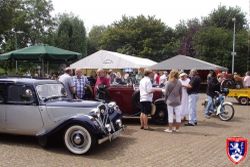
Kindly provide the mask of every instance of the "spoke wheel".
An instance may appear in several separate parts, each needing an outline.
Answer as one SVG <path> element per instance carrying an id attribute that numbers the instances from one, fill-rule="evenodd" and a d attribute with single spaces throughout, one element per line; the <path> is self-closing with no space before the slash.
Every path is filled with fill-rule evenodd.
<path id="1" fill-rule="evenodd" d="M 227 121 L 231 120 L 234 116 L 234 110 L 233 106 L 228 104 L 224 104 L 221 108 L 221 113 L 219 114 L 219 118 L 223 121 Z"/>
<path id="2" fill-rule="evenodd" d="M 75 154 L 84 154 L 88 152 L 94 144 L 93 138 L 92 137 L 88 130 L 82 126 L 78 125 L 74 125 L 72 126 L 71 126 L 67 129 L 66 130 L 64 136 L 64 141 L 65 145 L 69 151 Z"/>
<path id="3" fill-rule="evenodd" d="M 168 122 L 168 113 L 166 108 L 166 104 L 158 104 L 160 105 L 156 105 L 156 111 L 154 115 L 152 117 L 152 121 L 156 124 L 167 124 Z"/>

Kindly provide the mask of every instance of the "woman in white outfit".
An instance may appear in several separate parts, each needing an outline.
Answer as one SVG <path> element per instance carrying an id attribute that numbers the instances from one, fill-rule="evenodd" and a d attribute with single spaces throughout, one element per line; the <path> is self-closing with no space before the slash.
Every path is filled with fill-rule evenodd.
<path id="1" fill-rule="evenodd" d="M 187 85 L 189 84 L 190 80 L 191 79 L 189 79 L 187 74 L 183 72 L 183 73 L 180 74 L 180 78 L 179 81 L 181 82 L 182 86 L 182 96 L 180 109 L 181 113 L 181 116 L 182 120 L 186 120 L 184 119 L 188 118 L 188 113 L 189 115 L 188 108 L 188 100 Z"/>

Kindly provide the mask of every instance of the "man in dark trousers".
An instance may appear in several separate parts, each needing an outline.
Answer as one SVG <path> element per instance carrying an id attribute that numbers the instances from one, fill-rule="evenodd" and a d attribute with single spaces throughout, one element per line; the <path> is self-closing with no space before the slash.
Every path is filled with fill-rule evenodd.
<path id="1" fill-rule="evenodd" d="M 191 77 L 189 85 L 186 87 L 188 88 L 187 90 L 189 97 L 188 95 L 189 103 L 189 108 L 188 106 L 189 114 L 189 123 L 185 124 L 185 126 L 193 126 L 197 125 L 197 107 L 198 97 L 199 99 L 198 94 L 200 90 L 200 86 L 201 80 L 198 74 L 197 70 L 193 69 L 190 72 L 190 77 Z"/>
<path id="2" fill-rule="evenodd" d="M 216 91 L 220 91 L 220 84 L 217 79 L 216 76 L 216 75 L 214 71 L 210 71 L 209 76 L 211 77 L 208 77 L 207 84 L 207 88 L 206 92 L 208 101 L 207 105 L 205 109 L 205 116 L 206 118 L 210 118 L 211 113 L 215 112 L 214 111 L 214 107 L 213 100 L 214 96 L 216 96 L 215 90 Z"/>

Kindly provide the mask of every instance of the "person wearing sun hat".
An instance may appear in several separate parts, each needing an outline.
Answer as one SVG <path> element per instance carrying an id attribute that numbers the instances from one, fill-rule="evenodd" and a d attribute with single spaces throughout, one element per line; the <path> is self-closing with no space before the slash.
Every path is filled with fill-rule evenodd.
<path id="1" fill-rule="evenodd" d="M 153 88 L 152 85 L 151 78 L 155 77 L 151 69 L 145 69 L 144 72 L 144 77 L 141 79 L 139 87 L 140 92 L 140 96 L 141 112 L 140 117 L 141 129 L 148 130 L 152 130 L 148 125 L 148 116 L 151 112 L 152 114 L 152 109 L 153 93 L 156 91 L 162 91 L 162 89 Z"/>
<path id="2" fill-rule="evenodd" d="M 183 73 L 180 73 L 179 77 L 180 77 L 179 81 L 181 82 L 182 86 L 182 97 L 180 109 L 181 113 L 181 116 L 182 120 L 186 120 L 184 119 L 188 118 L 188 98 L 187 87 L 190 81 L 190 79 L 189 79 L 187 74 L 185 72 L 181 72 Z"/>

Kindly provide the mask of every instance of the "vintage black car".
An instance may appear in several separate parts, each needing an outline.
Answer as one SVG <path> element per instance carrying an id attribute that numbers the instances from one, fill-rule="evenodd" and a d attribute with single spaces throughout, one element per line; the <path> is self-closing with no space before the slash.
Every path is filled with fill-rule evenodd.
<path id="1" fill-rule="evenodd" d="M 51 80 L 24 78 L 10 77 L 6 77 L 4 78 L 0 78 L 0 133 L 18 134 L 23 135 L 37 136 L 39 143 L 44 146 L 46 144 L 49 137 L 56 134 L 61 135 L 67 149 L 74 154 L 84 154 L 93 148 L 96 143 L 100 144 L 108 140 L 112 140 L 119 136 L 124 127 L 121 120 L 121 113 L 119 108 L 114 102 L 106 103 L 95 101 L 88 101 L 72 99 L 67 98 L 66 95 L 63 84 L 57 81 Z"/>

